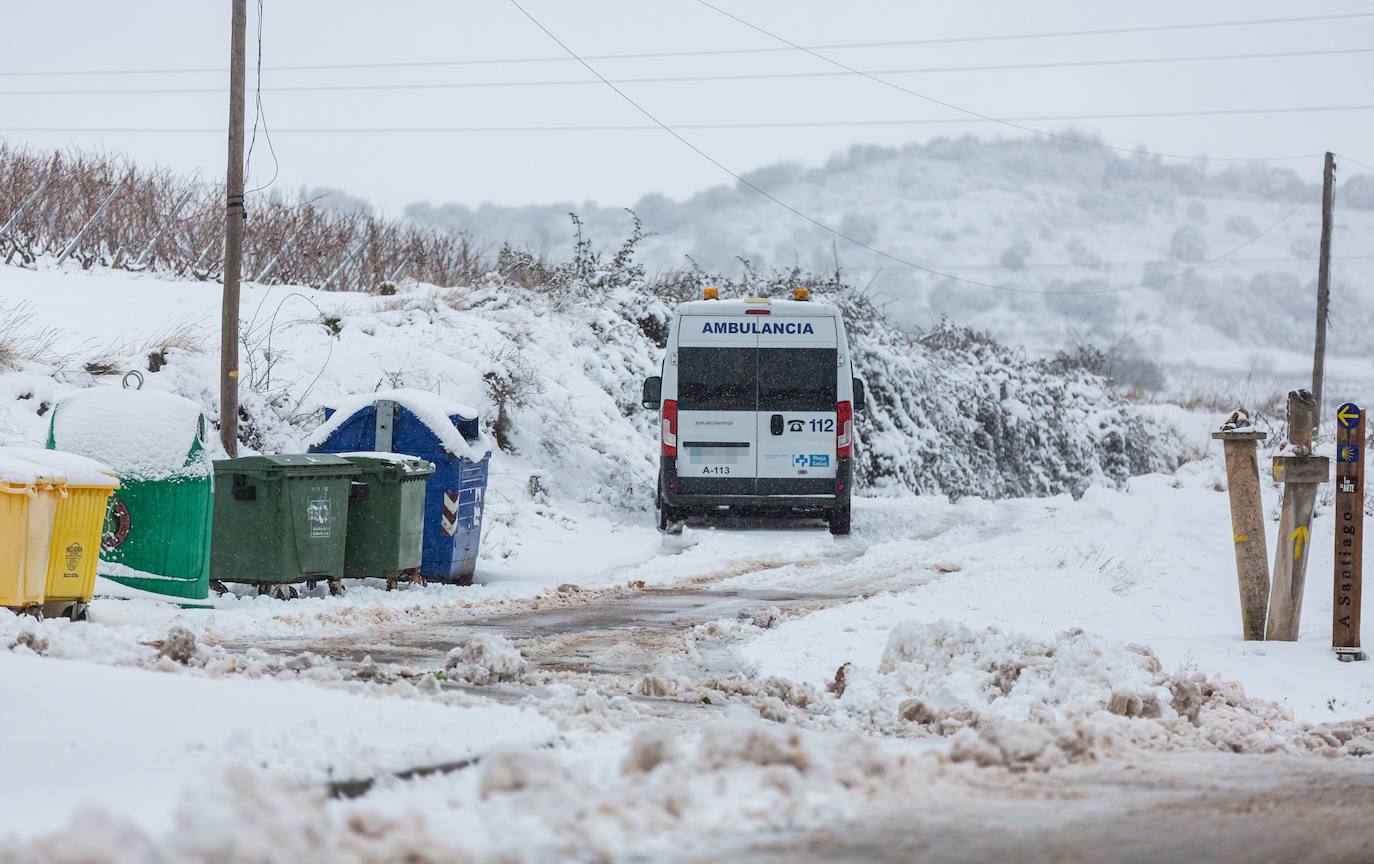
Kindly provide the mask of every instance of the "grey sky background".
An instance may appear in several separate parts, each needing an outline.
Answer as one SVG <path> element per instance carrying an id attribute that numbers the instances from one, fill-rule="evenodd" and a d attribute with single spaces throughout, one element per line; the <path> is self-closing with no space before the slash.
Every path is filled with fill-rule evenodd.
<path id="1" fill-rule="evenodd" d="M 681 197 L 731 178 L 661 130 L 604 132 L 303 132 L 290 130 L 646 124 L 643 116 L 572 61 L 376 69 L 284 70 L 279 66 L 562 57 L 562 50 L 508 2 L 264 0 L 262 99 L 280 167 L 274 188 L 329 186 L 362 197 L 395 215 L 411 201 L 524 204 L 561 201 L 629 204 L 650 191 Z M 0 136 L 41 147 L 75 146 L 125 152 L 139 161 L 219 178 L 225 166 L 229 0 L 144 0 L 120 5 L 101 0 L 12 4 L 0 37 Z M 1335 55 L 1090 67 L 892 74 L 885 77 L 944 101 L 997 117 L 1374 105 L 1374 53 Z M 947 120 L 936 125 L 684 130 L 684 136 L 739 173 L 786 159 L 815 165 L 854 143 L 898 144 L 952 135 L 1021 136 L 854 76 L 797 79 L 623 84 L 622 89 L 668 124 L 806 121 Z M 1275 0 L 1158 0 L 1149 4 L 1091 3 L 1082 0 L 824 3 L 813 0 L 719 0 L 723 9 L 804 45 L 964 37 L 1368 12 L 1368 4 L 1339 0 L 1297 4 Z M 1374 18 L 1111 35 L 821 50 L 844 63 L 871 70 L 1374 48 Z M 1041 129 L 1086 131 L 1116 145 L 1211 157 L 1278 157 L 1334 150 L 1374 166 L 1374 110 L 1318 113 L 1026 122 Z M 520 0 L 531 13 L 581 55 L 773 47 L 780 44 L 692 0 L 601 0 L 592 4 Z M 607 77 L 833 72 L 835 68 L 802 52 L 590 61 Z M 578 81 L 582 84 L 353 91 L 278 92 L 278 87 L 521 82 Z M 14 91 L 147 89 L 206 88 L 209 93 L 20 95 Z M 269 182 L 273 166 L 260 130 L 249 187 Z M 188 69 L 204 72 L 76 75 L 87 70 Z M 250 68 L 256 58 L 257 3 L 250 1 Z M 1319 174 L 1320 158 L 1282 164 Z M 196 131 L 112 132 L 119 128 Z M 91 131 L 12 131 L 56 127 Z"/>

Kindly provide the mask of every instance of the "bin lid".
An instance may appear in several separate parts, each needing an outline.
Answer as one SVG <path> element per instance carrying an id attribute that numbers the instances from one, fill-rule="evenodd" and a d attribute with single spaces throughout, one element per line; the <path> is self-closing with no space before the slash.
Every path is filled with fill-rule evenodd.
<path id="1" fill-rule="evenodd" d="M 352 452 L 337 454 L 366 472 L 385 476 L 398 480 L 408 476 L 427 476 L 435 472 L 435 466 L 427 460 L 403 454 L 376 452 Z"/>
<path id="2" fill-rule="evenodd" d="M 124 389 L 113 387 L 93 387 L 62 399 L 54 409 L 47 443 L 48 447 L 87 456 L 113 467 L 120 477 L 142 480 L 162 480 L 175 477 L 204 476 L 210 473 L 209 461 L 204 451 L 205 421 L 199 406 L 190 400 L 168 392 Z"/>
<path id="3" fill-rule="evenodd" d="M 66 483 L 70 486 L 88 486 L 110 488 L 119 488 L 120 484 L 113 468 L 94 459 L 68 452 L 31 447 L 4 447 L 4 452 L 60 472 L 66 476 Z"/>
<path id="4" fill-rule="evenodd" d="M 333 454 L 275 454 L 240 457 L 213 461 L 216 475 L 237 473 L 349 476 L 360 473 L 360 468 L 347 460 Z"/>
<path id="5" fill-rule="evenodd" d="M 455 456 L 478 460 L 491 451 L 491 446 L 481 434 L 476 409 L 427 391 L 399 389 L 352 396 L 341 400 L 334 406 L 326 409 L 326 421 L 307 438 L 306 444 L 308 448 L 327 447 L 330 438 L 359 413 L 371 410 L 377 401 L 391 401 L 403 408 L 434 437 L 436 446 Z"/>
<path id="6" fill-rule="evenodd" d="M 16 485 L 35 486 L 48 486 L 66 483 L 66 478 L 63 473 L 49 466 L 40 464 L 23 458 L 10 452 L 11 448 L 0 448 L 0 483 Z"/>

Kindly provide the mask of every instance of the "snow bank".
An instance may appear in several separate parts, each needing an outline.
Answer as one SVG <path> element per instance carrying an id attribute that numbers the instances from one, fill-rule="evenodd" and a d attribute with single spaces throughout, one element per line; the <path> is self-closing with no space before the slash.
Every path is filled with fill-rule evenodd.
<path id="1" fill-rule="evenodd" d="M 475 636 L 472 640 L 449 652 L 444 669 L 453 676 L 480 685 L 484 684 L 518 680 L 525 672 L 525 662 L 519 651 L 504 637 L 483 633 Z"/>
<path id="2" fill-rule="evenodd" d="M 112 466 L 121 476 L 143 480 L 156 480 L 207 473 L 211 469 L 203 448 L 204 418 L 200 407 L 190 400 L 174 394 L 152 390 L 133 390 L 114 387 L 93 387 L 63 398 L 55 409 L 52 425 L 52 438 L 57 448 L 89 457 Z"/>

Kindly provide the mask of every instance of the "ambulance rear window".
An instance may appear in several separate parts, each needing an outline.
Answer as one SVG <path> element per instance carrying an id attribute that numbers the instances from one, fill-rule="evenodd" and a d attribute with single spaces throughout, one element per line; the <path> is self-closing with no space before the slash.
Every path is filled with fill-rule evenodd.
<path id="1" fill-rule="evenodd" d="M 758 353 L 758 411 L 835 411 L 837 402 L 837 349 L 789 348 L 759 348 Z"/>
<path id="2" fill-rule="evenodd" d="M 680 410 L 756 410 L 756 362 L 757 348 L 679 348 L 678 401 Z"/>

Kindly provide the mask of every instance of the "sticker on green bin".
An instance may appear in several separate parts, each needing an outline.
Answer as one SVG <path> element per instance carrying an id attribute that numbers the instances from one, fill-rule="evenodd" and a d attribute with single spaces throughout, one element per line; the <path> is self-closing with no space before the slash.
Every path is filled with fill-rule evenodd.
<path id="1" fill-rule="evenodd" d="M 311 491 L 316 495 L 323 493 L 323 497 L 313 498 L 307 508 L 306 515 L 310 528 L 310 537 L 315 538 L 327 538 L 332 536 L 332 518 L 331 503 L 327 494 L 328 490 L 317 487 Z"/>

